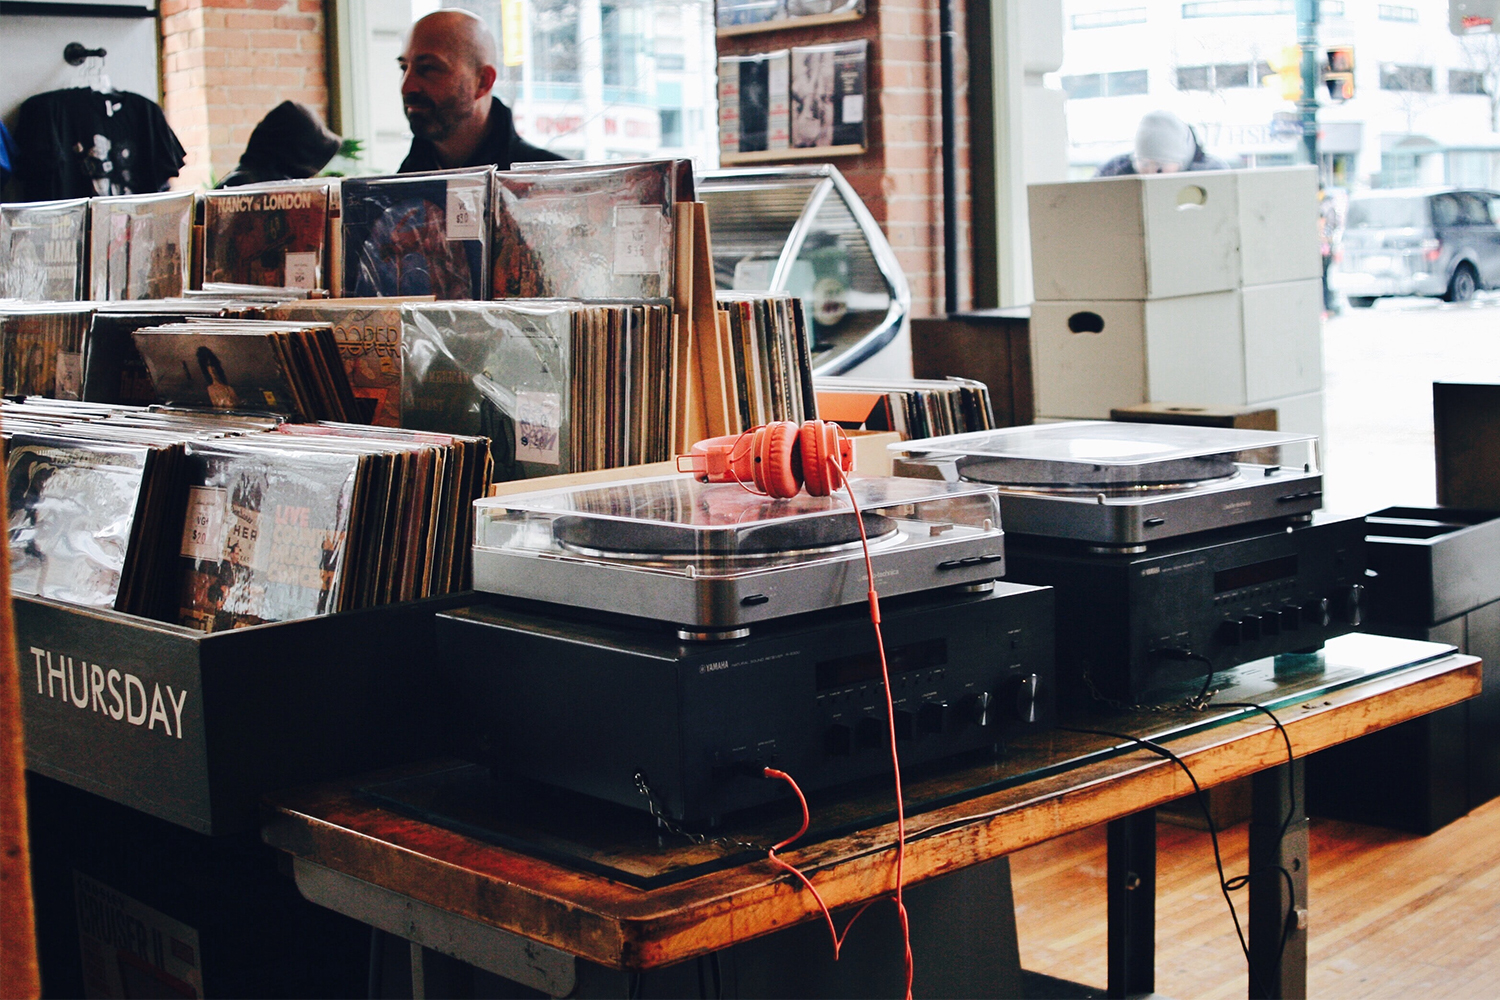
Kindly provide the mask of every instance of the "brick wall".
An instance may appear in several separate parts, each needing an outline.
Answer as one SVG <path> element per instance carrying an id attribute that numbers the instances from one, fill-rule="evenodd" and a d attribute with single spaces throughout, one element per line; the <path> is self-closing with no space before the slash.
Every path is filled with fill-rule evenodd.
<path id="1" fill-rule="evenodd" d="M 328 97 L 325 69 L 325 26 L 322 0 L 161 0 L 164 113 L 187 151 L 187 163 L 173 186 L 180 189 L 206 185 L 235 167 L 255 124 L 272 108 L 287 98 L 307 104 L 327 119 Z"/>
<path id="2" fill-rule="evenodd" d="M 720 54 L 744 54 L 860 38 L 870 40 L 867 153 L 829 158 L 852 184 L 885 232 L 911 285 L 913 317 L 937 316 L 943 312 L 943 229 L 939 17 L 937 0 L 867 0 L 867 15 L 858 21 L 821 27 L 785 29 L 718 39 Z M 965 47 L 964 0 L 955 0 L 957 140 L 959 209 L 960 309 L 973 302 L 968 264 L 970 208 L 968 158 L 968 67 Z"/>

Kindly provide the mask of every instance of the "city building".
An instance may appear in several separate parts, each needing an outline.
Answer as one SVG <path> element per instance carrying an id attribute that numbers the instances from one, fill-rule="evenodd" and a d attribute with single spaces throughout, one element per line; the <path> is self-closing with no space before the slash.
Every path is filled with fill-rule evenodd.
<path id="1" fill-rule="evenodd" d="M 1235 166 L 1296 163 L 1302 155 L 1295 97 L 1300 78 L 1295 0 L 1074 0 L 1065 5 L 1063 65 L 1048 81 L 1066 92 L 1070 177 L 1090 176 L 1098 164 L 1130 148 L 1136 121 L 1149 110 L 1166 107 L 1193 124 L 1205 148 Z M 1445 183 L 1490 186 L 1500 183 L 1500 37 L 1487 32 L 1459 38 L 1450 31 L 1448 0 L 1409 0 L 1406 4 L 1322 0 L 1319 45 L 1321 68 L 1320 149 L 1325 175 L 1336 185 L 1352 188 Z"/>

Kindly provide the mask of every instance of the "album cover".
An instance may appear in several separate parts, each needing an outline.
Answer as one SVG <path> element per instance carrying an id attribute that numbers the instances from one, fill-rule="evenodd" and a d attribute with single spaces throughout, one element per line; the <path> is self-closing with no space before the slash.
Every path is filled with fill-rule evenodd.
<path id="1" fill-rule="evenodd" d="M 346 179 L 341 183 L 341 219 L 344 247 L 344 294 L 358 297 L 431 295 L 441 300 L 488 298 L 492 184 L 493 168 L 483 168 Z"/>
<path id="2" fill-rule="evenodd" d="M 191 258 L 191 237 L 195 195 L 188 192 L 91 198 L 90 241 L 90 298 L 100 301 L 149 298 L 158 299 L 179 296 L 188 287 Z"/>
<path id="3" fill-rule="evenodd" d="M 323 181 L 255 185 L 209 191 L 203 194 L 204 286 L 220 283 L 310 290 L 327 288 L 326 245 L 331 183 Z"/>
<path id="4" fill-rule="evenodd" d="M 787 149 L 790 144 L 789 54 L 785 49 L 776 52 L 747 56 L 726 56 L 719 59 L 720 153 L 729 154 Z"/>
<path id="5" fill-rule="evenodd" d="M 92 312 L 92 306 L 80 303 L 49 305 L 36 304 L 0 306 L 0 347 L 3 351 L 3 391 L 8 395 L 36 395 L 76 400 L 82 395 L 82 345 Z"/>
<path id="6" fill-rule="evenodd" d="M 670 297 L 674 256 L 673 208 L 679 161 L 656 160 L 580 169 L 515 170 L 496 173 L 493 290 L 496 298 L 546 297 L 592 299 Z"/>
<path id="7" fill-rule="evenodd" d="M 865 9 L 864 0 L 786 0 L 786 11 L 788 16 L 792 18 L 818 16 L 853 11 L 863 14 Z"/>
<path id="8" fill-rule="evenodd" d="M 185 324 L 138 329 L 131 335 L 148 369 L 157 402 L 173 405 L 206 407 L 231 410 L 266 410 L 285 413 L 299 412 L 297 397 L 273 338 L 265 333 L 221 330 Z"/>
<path id="9" fill-rule="evenodd" d="M 135 345 L 132 334 L 142 328 L 180 322 L 191 314 L 187 312 L 129 312 L 101 311 L 94 314 L 85 340 L 81 398 L 85 401 L 116 404 L 149 405 L 157 401 L 148 369 Z"/>
<path id="10" fill-rule="evenodd" d="M 793 147 L 804 148 L 865 144 L 865 108 L 867 41 L 849 42 L 792 48 L 791 53 L 790 103 L 791 107 L 791 143 Z"/>
<path id="11" fill-rule="evenodd" d="M 84 442 L 68 438 L 18 434 L 10 438 L 7 465 L 10 562 L 12 591 L 95 608 L 117 608 L 151 447 Z"/>
<path id="12" fill-rule="evenodd" d="M 400 304 L 395 301 L 387 305 L 352 304 L 333 299 L 303 303 L 277 305 L 265 311 L 268 319 L 330 324 L 357 406 L 354 421 L 390 427 L 399 426 L 401 402 L 401 327 Z"/>
<path id="13" fill-rule="evenodd" d="M 574 314 L 581 308 L 575 303 L 513 301 L 456 305 L 410 305 L 402 307 L 402 425 L 410 428 L 491 438 L 497 481 L 573 472 L 572 442 Z"/>
<path id="14" fill-rule="evenodd" d="M 5 261 L 4 272 L 0 276 L 0 297 L 32 301 L 74 301 L 87 297 L 87 275 L 88 198 L 59 201 L 0 205 L 0 261 Z"/>
<path id="15" fill-rule="evenodd" d="M 786 17 L 786 9 L 782 0 L 718 0 L 716 7 L 716 26 L 722 28 L 761 23 Z"/>
<path id="16" fill-rule="evenodd" d="M 245 442 L 189 443 L 186 452 L 188 483 L 187 515 L 180 541 L 182 577 L 178 624 L 209 632 L 335 612 L 346 578 L 351 515 L 361 456 L 323 451 L 267 451 Z"/>

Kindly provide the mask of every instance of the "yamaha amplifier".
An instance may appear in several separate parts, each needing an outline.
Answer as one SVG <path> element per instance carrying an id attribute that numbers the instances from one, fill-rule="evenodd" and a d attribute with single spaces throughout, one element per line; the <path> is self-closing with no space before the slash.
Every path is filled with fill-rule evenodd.
<path id="1" fill-rule="evenodd" d="M 685 641 L 664 624 L 497 597 L 493 602 L 438 615 L 440 666 L 465 718 L 456 734 L 461 755 L 508 773 L 643 810 L 648 808 L 642 781 L 672 819 L 696 823 L 789 796 L 787 785 L 760 776 L 766 765 L 787 771 L 806 792 L 891 773 L 887 715 L 874 634 L 865 605 L 837 608 L 756 623 L 747 637 L 724 641 Z M 881 602 L 900 760 L 906 768 L 966 753 L 993 753 L 1012 735 L 1053 724 L 1053 592 L 1048 588 L 997 582 L 984 593 L 926 592 Z"/>

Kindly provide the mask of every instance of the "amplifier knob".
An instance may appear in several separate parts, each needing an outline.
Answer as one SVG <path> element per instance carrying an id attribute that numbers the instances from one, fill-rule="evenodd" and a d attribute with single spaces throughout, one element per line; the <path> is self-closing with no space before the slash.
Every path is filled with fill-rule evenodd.
<path id="1" fill-rule="evenodd" d="M 960 715 L 963 719 L 981 727 L 989 725 L 990 708 L 992 698 L 989 692 L 981 692 L 966 696 L 960 704 Z"/>
<path id="2" fill-rule="evenodd" d="M 1283 631 L 1294 631 L 1300 628 L 1302 612 L 1300 608 L 1294 605 L 1286 605 L 1279 611 L 1280 626 Z"/>
<path id="3" fill-rule="evenodd" d="M 1361 626 L 1363 614 L 1362 601 L 1364 586 L 1359 584 L 1355 584 L 1348 587 L 1343 596 L 1340 611 L 1340 617 L 1346 624 L 1356 627 Z"/>
<path id="4" fill-rule="evenodd" d="M 1033 672 L 1012 681 L 1010 692 L 1014 717 L 1018 721 L 1030 724 L 1036 722 L 1039 714 L 1038 693 L 1040 678 Z"/>
<path id="5" fill-rule="evenodd" d="M 1319 628 L 1327 628 L 1331 623 L 1330 601 L 1325 598 L 1313 601 L 1303 606 L 1303 617 L 1305 621 Z"/>
<path id="6" fill-rule="evenodd" d="M 859 720 L 856 729 L 859 745 L 866 748 L 873 748 L 881 746 L 887 742 L 888 728 L 885 720 L 877 717 L 866 717 Z"/>
<path id="7" fill-rule="evenodd" d="M 1238 645 L 1242 640 L 1242 622 L 1238 619 L 1227 619 L 1220 622 L 1216 633 L 1219 641 L 1226 645 Z"/>
<path id="8" fill-rule="evenodd" d="M 919 726 L 922 732 L 929 733 L 941 733 L 949 727 L 951 711 L 947 702 L 941 701 L 930 701 L 921 706 L 918 715 Z"/>
<path id="9" fill-rule="evenodd" d="M 911 740 L 918 734 L 916 713 L 908 710 L 897 709 L 893 715 L 897 740 Z"/>
<path id="10" fill-rule="evenodd" d="M 825 729 L 824 740 L 824 748 L 826 753 L 831 756 L 847 756 L 851 754 L 853 747 L 853 732 L 849 726 L 841 724 L 834 724 Z"/>

